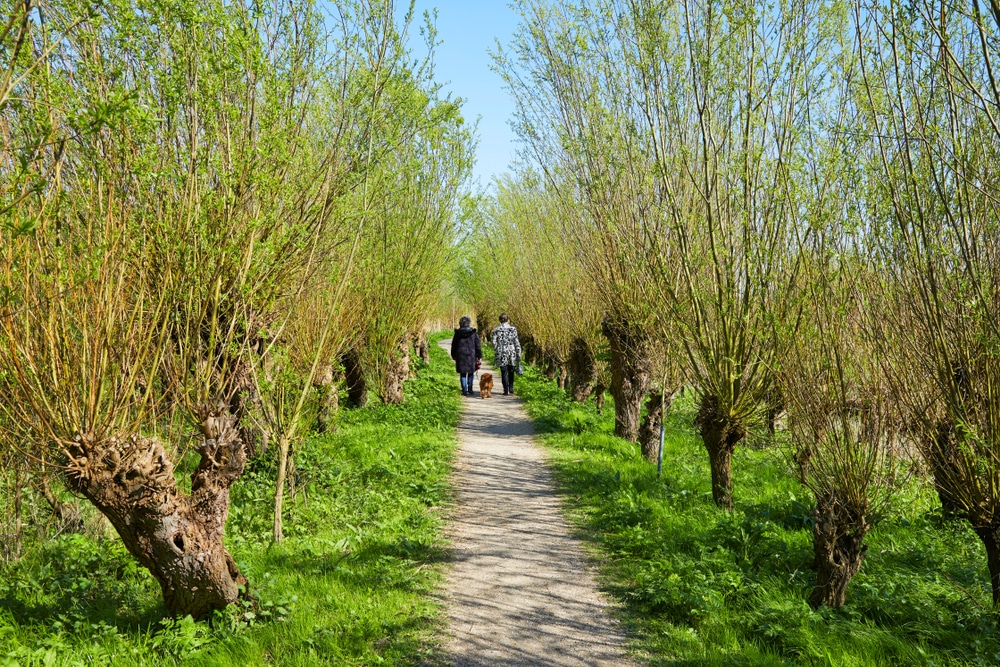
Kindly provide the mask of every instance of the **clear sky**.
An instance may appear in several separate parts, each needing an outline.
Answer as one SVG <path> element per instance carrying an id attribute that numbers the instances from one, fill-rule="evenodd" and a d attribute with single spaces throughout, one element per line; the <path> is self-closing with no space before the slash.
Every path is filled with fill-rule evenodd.
<path id="1" fill-rule="evenodd" d="M 422 40 L 416 29 L 423 24 L 423 11 L 437 8 L 438 45 L 435 59 L 436 79 L 445 84 L 445 92 L 464 99 L 463 114 L 471 122 L 478 118 L 479 147 L 474 175 L 486 186 L 494 175 L 504 172 L 515 157 L 515 139 L 508 123 L 514 107 L 503 89 L 500 77 L 490 69 L 491 59 L 487 51 L 494 50 L 497 38 L 505 48 L 518 22 L 517 16 L 504 0 L 416 0 L 415 10 L 416 16 L 410 40 L 418 54 L 423 52 Z M 404 12 L 408 0 L 397 0 Z"/>

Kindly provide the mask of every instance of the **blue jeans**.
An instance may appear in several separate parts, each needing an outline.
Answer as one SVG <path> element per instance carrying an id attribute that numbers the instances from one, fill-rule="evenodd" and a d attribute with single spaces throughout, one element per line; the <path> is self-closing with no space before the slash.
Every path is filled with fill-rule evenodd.
<path id="1" fill-rule="evenodd" d="M 515 366 L 511 364 L 501 366 L 501 378 L 504 391 L 505 394 L 513 394 L 514 388 Z"/>
<path id="2" fill-rule="evenodd" d="M 475 373 L 468 373 L 466 374 L 460 374 L 460 380 L 463 393 L 473 393 L 474 381 Z"/>

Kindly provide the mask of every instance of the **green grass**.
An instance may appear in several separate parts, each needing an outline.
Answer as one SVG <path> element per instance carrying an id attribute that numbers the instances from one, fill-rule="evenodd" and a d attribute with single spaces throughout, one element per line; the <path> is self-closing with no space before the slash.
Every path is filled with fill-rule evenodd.
<path id="1" fill-rule="evenodd" d="M 623 620 L 635 639 L 634 648 L 653 665 L 1000 665 L 1000 643 L 996 618 L 990 611 L 990 591 L 984 551 L 975 535 L 962 523 L 942 520 L 932 491 L 915 481 L 904 490 L 887 516 L 878 517 L 861 573 L 852 581 L 845 608 L 812 610 L 805 601 L 814 581 L 812 562 L 811 495 L 789 475 L 785 458 L 773 447 L 739 447 L 733 461 L 736 509 L 728 514 L 712 504 L 707 454 L 691 425 L 695 411 L 691 395 L 682 396 L 668 416 L 663 478 L 639 456 L 638 447 L 613 436 L 613 408 L 609 400 L 604 416 L 598 418 L 592 405 L 577 406 L 532 368 L 517 386 L 555 464 L 557 478 L 579 531 L 594 544 L 604 586 L 623 604 Z"/>
<path id="2" fill-rule="evenodd" d="M 234 488 L 226 541 L 261 601 L 257 610 L 234 609 L 211 625 L 187 620 L 165 620 L 158 587 L 146 571 L 137 566 L 117 539 L 68 535 L 46 542 L 0 575 L 0 665 L 53 665 L 414 665 L 430 660 L 439 652 L 435 642 L 443 623 L 431 593 L 439 586 L 443 551 L 441 507 L 449 501 L 448 479 L 460 406 L 451 360 L 437 345 L 431 345 L 431 366 L 421 368 L 419 377 L 407 383 L 405 404 L 342 411 L 336 433 L 311 438 L 296 455 L 297 491 L 294 501 L 286 502 L 285 541 L 279 548 L 270 541 L 274 462 L 269 455 L 255 461 Z"/>

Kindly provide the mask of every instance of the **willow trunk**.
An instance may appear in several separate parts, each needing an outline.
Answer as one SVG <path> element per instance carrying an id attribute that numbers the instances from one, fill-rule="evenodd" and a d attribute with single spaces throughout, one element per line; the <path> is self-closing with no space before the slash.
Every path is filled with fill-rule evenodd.
<path id="1" fill-rule="evenodd" d="M 368 396 L 368 389 L 360 354 L 356 349 L 350 349 L 341 357 L 344 368 L 344 376 L 348 397 L 348 403 L 358 407 L 363 407 L 367 404 Z"/>
<path id="2" fill-rule="evenodd" d="M 648 356 L 645 336 L 642 330 L 627 324 L 615 323 L 605 319 L 602 325 L 603 332 L 609 342 L 611 354 L 611 382 L 610 391 L 615 403 L 615 435 L 631 442 L 637 442 L 639 434 L 641 403 L 649 389 L 652 379 L 651 366 Z"/>
<path id="3" fill-rule="evenodd" d="M 596 359 L 590 347 L 583 338 L 577 337 L 571 344 L 568 362 L 569 380 L 569 387 L 572 398 L 575 402 L 584 403 L 588 400 L 597 378 Z"/>
<path id="4" fill-rule="evenodd" d="M 816 572 L 816 584 L 809 597 L 809 603 L 814 609 L 823 606 L 838 608 L 845 604 L 847 588 L 851 580 L 860 570 L 867 548 L 864 541 L 870 529 L 864 509 L 848 507 L 841 499 L 845 495 L 834 491 L 817 498 L 817 506 L 813 513 L 814 553 L 814 565 Z"/>
<path id="5" fill-rule="evenodd" d="M 719 401 L 715 396 L 704 395 L 695 424 L 699 430 L 708 454 L 711 472 L 713 500 L 720 507 L 727 510 L 733 510 L 731 459 L 736 446 L 745 437 L 745 430 L 719 409 Z"/>
<path id="6" fill-rule="evenodd" d="M 662 391 L 650 392 L 645 405 L 646 413 L 642 421 L 639 432 L 639 442 L 643 458 L 652 463 L 657 463 L 659 458 L 660 431 L 663 420 L 663 408 L 671 406 L 673 393 L 669 393 L 665 396 Z"/>
<path id="7" fill-rule="evenodd" d="M 158 441 L 137 435 L 99 442 L 80 437 L 70 449 L 71 460 L 66 476 L 72 488 L 83 495 L 111 522 L 128 551 L 158 580 L 166 608 L 172 615 L 205 618 L 237 601 L 246 591 L 247 582 L 222 541 L 229 508 L 230 486 L 242 473 L 246 463 L 246 449 L 233 417 L 227 413 L 204 411 L 201 427 L 204 439 L 198 450 L 200 461 L 191 478 L 191 494 L 178 490 L 172 462 Z"/>

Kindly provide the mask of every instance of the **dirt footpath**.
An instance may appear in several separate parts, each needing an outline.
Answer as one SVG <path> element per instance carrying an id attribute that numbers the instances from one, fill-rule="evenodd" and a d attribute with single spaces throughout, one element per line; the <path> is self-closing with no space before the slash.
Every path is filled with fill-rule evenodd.
<path id="1" fill-rule="evenodd" d="M 496 393 L 492 399 L 466 398 L 459 430 L 459 444 L 454 481 L 457 496 L 448 531 L 453 547 L 454 562 L 448 573 L 446 591 L 450 628 L 447 649 L 454 667 L 519 666 L 570 667 L 633 666 L 623 653 L 624 637 L 609 619 L 606 603 L 597 592 L 595 581 L 588 571 L 582 545 L 569 534 L 541 447 L 534 441 L 532 426 L 519 400 L 503 395 L 499 375 L 494 371 Z M 450 340 L 440 344 L 450 351 Z M 459 391 L 457 373 L 454 391 Z M 484 365 L 483 371 L 494 372 Z"/>

